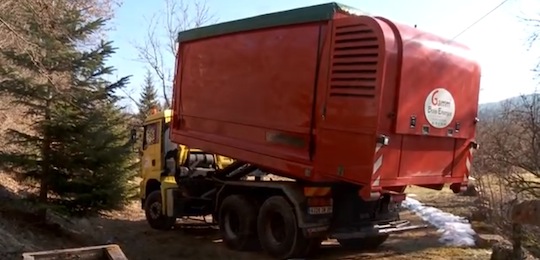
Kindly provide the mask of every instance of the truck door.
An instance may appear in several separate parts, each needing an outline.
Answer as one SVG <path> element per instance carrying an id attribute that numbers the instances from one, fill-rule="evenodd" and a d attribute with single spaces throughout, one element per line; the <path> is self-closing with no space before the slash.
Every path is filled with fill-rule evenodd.
<path id="1" fill-rule="evenodd" d="M 161 144 L 161 122 L 160 120 L 148 122 L 144 127 L 144 131 L 142 147 L 143 154 L 142 158 L 143 176 L 151 172 L 157 172 L 161 171 L 162 167 L 161 152 L 162 149 Z"/>

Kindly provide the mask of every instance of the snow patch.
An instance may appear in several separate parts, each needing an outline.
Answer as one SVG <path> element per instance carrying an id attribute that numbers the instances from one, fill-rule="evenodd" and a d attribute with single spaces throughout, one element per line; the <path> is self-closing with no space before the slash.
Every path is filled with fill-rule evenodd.
<path id="1" fill-rule="evenodd" d="M 475 246 L 475 241 L 474 237 L 476 233 L 467 219 L 443 211 L 434 207 L 424 206 L 422 203 L 415 199 L 407 198 L 403 201 L 402 206 L 410 210 L 432 225 L 436 227 L 441 235 L 439 242 L 440 242 L 448 246 Z"/>

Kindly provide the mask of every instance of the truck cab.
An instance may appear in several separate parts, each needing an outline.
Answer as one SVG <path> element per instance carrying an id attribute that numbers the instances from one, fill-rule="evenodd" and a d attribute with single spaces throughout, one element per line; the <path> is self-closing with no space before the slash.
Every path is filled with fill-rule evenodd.
<path id="1" fill-rule="evenodd" d="M 162 110 L 152 109 L 150 113 L 146 118 L 143 124 L 141 151 L 141 174 L 140 191 L 141 207 L 145 212 L 147 220 L 152 228 L 159 229 L 169 229 L 174 225 L 176 218 L 165 217 L 164 211 L 165 199 L 162 195 L 162 189 L 173 188 L 178 186 L 177 181 L 185 169 L 191 169 L 197 167 L 202 167 L 206 169 L 222 169 L 234 161 L 227 157 L 219 155 L 207 153 L 199 149 L 188 147 L 184 145 L 173 143 L 169 137 L 170 124 L 173 112 L 169 109 Z"/>

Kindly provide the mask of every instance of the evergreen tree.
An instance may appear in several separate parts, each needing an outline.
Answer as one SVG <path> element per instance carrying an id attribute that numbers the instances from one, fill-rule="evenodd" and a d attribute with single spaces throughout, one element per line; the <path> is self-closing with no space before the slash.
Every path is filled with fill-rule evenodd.
<path id="1" fill-rule="evenodd" d="M 40 201 L 45 202 L 52 202 L 62 205 L 71 213 L 82 215 L 94 213 L 104 210 L 120 208 L 124 203 L 130 190 L 129 181 L 136 171 L 125 116 L 117 104 L 118 98 L 114 92 L 127 84 L 127 77 L 113 83 L 104 80 L 104 76 L 111 74 L 113 68 L 105 66 L 105 60 L 115 52 L 110 43 L 103 42 L 94 48 L 80 48 L 79 44 L 105 25 L 105 20 L 100 19 L 87 23 L 83 21 L 80 10 L 76 10 L 66 5 L 49 19 L 39 19 L 39 13 L 29 8 L 23 14 L 28 26 L 21 27 L 39 52 L 17 52 L 13 49 L 1 50 L 1 55 L 13 65 L 0 67 L 0 90 L 14 97 L 14 103 L 21 104 L 28 108 L 26 116 L 33 118 L 34 123 L 31 129 L 23 132 L 10 129 L 8 134 L 11 138 L 8 142 L 19 145 L 19 150 L 0 153 L 0 167 L 6 168 L 39 182 L 40 186 Z M 55 194 L 54 199 L 50 198 L 49 194 Z"/>
<path id="2" fill-rule="evenodd" d="M 145 76 L 143 88 L 140 96 L 138 105 L 139 115 L 139 122 L 142 124 L 150 111 L 153 108 L 161 109 L 157 92 L 157 89 L 154 84 L 151 72 L 147 70 L 147 72 Z"/>
<path id="3" fill-rule="evenodd" d="M 83 103 L 90 97 L 91 102 L 81 109 L 73 109 L 69 104 L 57 110 L 60 117 L 65 118 L 65 122 L 58 122 L 54 137 L 57 142 L 65 144 L 53 157 L 57 160 L 54 165 L 63 165 L 67 167 L 62 171 L 58 171 L 49 186 L 61 197 L 56 203 L 62 205 L 72 213 L 79 215 L 85 215 L 103 210 L 119 209 L 134 191 L 135 187 L 129 185 L 136 172 L 136 166 L 129 137 L 128 125 L 123 123 L 127 121 L 129 116 L 122 112 L 111 98 L 106 96 L 109 91 L 106 87 L 95 88 L 93 92 L 81 91 L 77 94 L 78 104 Z M 119 87 L 123 86 L 126 82 L 124 80 L 108 86 Z M 69 159 L 65 160 L 66 153 L 71 155 Z"/>

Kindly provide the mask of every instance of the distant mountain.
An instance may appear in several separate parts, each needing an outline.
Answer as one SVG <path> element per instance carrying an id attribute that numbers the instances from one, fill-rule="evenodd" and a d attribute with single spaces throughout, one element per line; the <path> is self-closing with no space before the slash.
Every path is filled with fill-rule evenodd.
<path id="1" fill-rule="evenodd" d="M 493 102 L 481 104 L 479 105 L 478 118 L 481 120 L 491 117 L 497 114 L 503 109 L 503 105 L 508 99 L 506 100 L 499 101 L 497 102 Z M 520 97 L 514 97 L 510 99 L 516 99 L 516 100 Z"/>
<path id="2" fill-rule="evenodd" d="M 522 96 L 515 96 L 517 97 L 512 97 L 507 99 L 496 102 L 485 103 L 479 105 L 479 116 L 480 120 L 491 117 L 500 113 L 504 106 L 507 102 L 516 103 L 520 104 L 518 103 L 522 102 Z M 525 97 L 527 101 L 531 101 L 535 98 L 539 98 L 540 94 L 530 94 L 525 96 L 523 97 Z"/>

